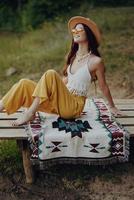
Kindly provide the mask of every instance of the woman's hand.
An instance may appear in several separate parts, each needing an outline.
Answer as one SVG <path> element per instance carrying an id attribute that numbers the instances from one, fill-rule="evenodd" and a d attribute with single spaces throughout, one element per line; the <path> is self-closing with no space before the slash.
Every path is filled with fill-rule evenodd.
<path id="1" fill-rule="evenodd" d="M 116 107 L 114 105 L 113 107 L 109 107 L 111 113 L 115 116 L 124 116 L 125 114 Z"/>

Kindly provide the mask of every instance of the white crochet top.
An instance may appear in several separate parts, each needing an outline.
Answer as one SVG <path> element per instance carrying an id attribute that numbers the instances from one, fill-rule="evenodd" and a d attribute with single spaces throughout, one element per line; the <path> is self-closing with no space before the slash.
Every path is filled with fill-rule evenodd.
<path id="1" fill-rule="evenodd" d="M 88 66 L 89 56 L 86 60 L 86 62 L 84 62 L 82 67 L 80 67 L 73 75 L 71 72 L 71 65 L 70 63 L 67 69 L 68 77 L 68 83 L 66 85 L 70 92 L 76 94 L 80 96 L 85 96 L 87 97 L 88 90 L 91 83 L 91 75 L 88 68 L 89 68 Z"/>

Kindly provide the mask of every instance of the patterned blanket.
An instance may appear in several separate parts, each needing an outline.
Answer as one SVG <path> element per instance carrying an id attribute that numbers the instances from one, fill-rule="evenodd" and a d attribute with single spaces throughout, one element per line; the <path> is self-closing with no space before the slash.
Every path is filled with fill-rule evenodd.
<path id="1" fill-rule="evenodd" d="M 74 119 L 64 119 L 55 114 L 51 114 L 40 112 L 36 112 L 36 116 L 35 120 L 25 125 L 25 129 L 28 135 L 30 146 L 32 150 L 31 160 L 33 164 L 39 165 L 41 169 L 46 168 L 57 163 L 66 163 L 96 165 L 102 165 L 119 162 L 127 162 L 129 159 L 129 132 L 120 124 L 116 120 L 111 114 L 103 98 L 96 98 L 94 97 L 87 100 L 83 111 L 81 117 Z"/>

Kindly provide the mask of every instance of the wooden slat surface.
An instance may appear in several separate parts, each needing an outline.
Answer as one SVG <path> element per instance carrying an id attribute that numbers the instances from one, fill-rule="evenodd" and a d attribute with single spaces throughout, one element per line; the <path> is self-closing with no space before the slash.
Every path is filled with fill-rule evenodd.
<path id="1" fill-rule="evenodd" d="M 19 111 L 13 114 L 9 115 L 8 116 L 5 112 L 1 112 L 0 115 L 0 139 L 27 139 L 27 136 L 25 131 L 24 126 L 14 127 L 12 127 L 12 124 L 13 120 L 17 119 L 22 113 L 20 112 L 24 111 L 24 108 L 22 108 L 18 110 Z M 120 123 L 130 132 L 131 136 L 134 136 L 134 99 L 114 99 L 115 105 L 120 109 L 121 109 L 124 114 L 128 116 L 119 117 L 116 117 L 116 120 Z"/>
<path id="2" fill-rule="evenodd" d="M 114 102 L 117 108 L 121 110 L 126 116 L 122 116 L 116 117 L 117 122 L 121 123 L 125 129 L 129 131 L 132 138 L 133 136 L 134 138 L 134 99 L 114 99 Z"/>
<path id="3" fill-rule="evenodd" d="M 124 104 L 124 103 L 121 104 L 117 103 L 119 104 L 115 103 L 116 107 L 122 110 L 129 110 L 134 111 L 134 104 L 130 103 L 128 103 Z"/>
<path id="4" fill-rule="evenodd" d="M 123 125 L 123 128 L 124 126 L 126 130 L 128 130 L 132 138 L 133 136 L 134 138 L 134 99 L 114 99 L 114 102 L 117 108 L 121 110 L 126 116 L 120 116 L 116 117 L 116 121 Z"/>
<path id="5" fill-rule="evenodd" d="M 124 128 L 130 132 L 131 133 L 133 134 L 131 134 L 134 138 L 134 126 L 124 126 Z"/>
<path id="6" fill-rule="evenodd" d="M 11 127 L 12 125 L 13 120 L 9 120 L 11 119 L 7 120 L 0 120 L 0 128 L 5 127 Z"/>
<path id="7" fill-rule="evenodd" d="M 117 121 L 123 125 L 133 125 L 134 127 L 134 117 L 132 118 L 116 118 Z"/>
<path id="8" fill-rule="evenodd" d="M 134 104 L 134 99 L 114 99 L 114 103 L 117 104 Z M 104 101 L 107 103 L 107 100 Z"/>
<path id="9" fill-rule="evenodd" d="M 0 129 L 0 140 L 3 139 L 27 139 L 28 138 L 26 133 L 25 130 L 26 129 L 22 129 L 18 128 L 20 129 L 16 128 L 18 129 Z"/>
<path id="10" fill-rule="evenodd" d="M 134 111 L 128 110 L 130 111 L 122 111 L 124 115 L 124 116 L 121 117 L 123 118 L 130 118 L 134 117 Z M 119 118 L 120 118 L 120 116 L 116 117 Z"/>
<path id="11" fill-rule="evenodd" d="M 12 125 L 13 120 L 16 120 L 22 113 L 22 112 L 26 109 L 22 108 L 20 109 L 15 113 L 8 115 L 5 111 L 1 112 L 0 113 L 0 140 L 3 139 L 26 139 L 28 138 L 24 128 L 24 126 L 20 126 L 14 127 Z"/>
<path id="12" fill-rule="evenodd" d="M 4 113 L 0 113 L 0 119 L 6 118 L 10 118 L 8 119 L 13 118 L 18 118 L 19 117 L 21 113 L 19 112 L 17 112 L 13 114 L 8 115 L 7 113 L 3 112 Z"/>
<path id="13" fill-rule="evenodd" d="M 12 119 L 17 118 L 19 117 L 21 113 L 17 113 L 19 112 L 13 114 L 7 115 L 7 113 L 0 113 L 0 120 L 4 119 L 5 118 L 9 119 L 14 118 Z M 134 111 L 132 110 L 128 110 L 130 111 L 121 111 L 125 114 L 124 115 L 127 115 L 129 118 L 129 116 L 133 116 L 134 118 Z M 123 116 L 125 117 L 127 116 Z"/>

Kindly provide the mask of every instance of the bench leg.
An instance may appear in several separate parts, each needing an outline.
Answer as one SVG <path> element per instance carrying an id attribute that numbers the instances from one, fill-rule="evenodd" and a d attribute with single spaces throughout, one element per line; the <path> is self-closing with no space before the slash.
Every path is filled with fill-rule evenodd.
<path id="1" fill-rule="evenodd" d="M 30 184 L 33 183 L 34 179 L 34 174 L 32 165 L 30 159 L 30 151 L 29 147 L 28 142 L 27 140 L 23 140 L 21 141 L 17 141 L 17 143 L 21 149 L 22 153 L 23 165 L 26 178 L 26 183 Z"/>
<path id="2" fill-rule="evenodd" d="M 131 137 L 130 135 L 130 155 L 129 159 L 130 157 L 130 162 L 133 163 L 134 163 L 134 137 Z"/>

